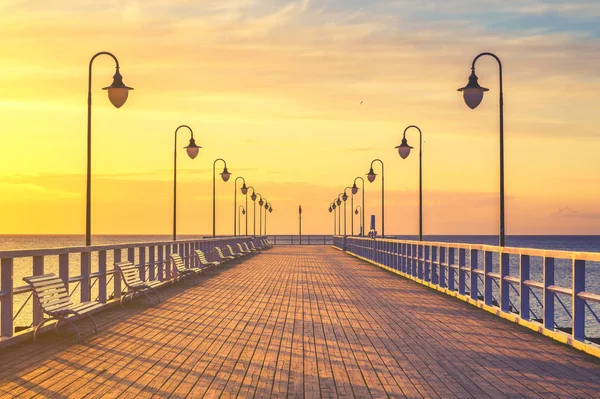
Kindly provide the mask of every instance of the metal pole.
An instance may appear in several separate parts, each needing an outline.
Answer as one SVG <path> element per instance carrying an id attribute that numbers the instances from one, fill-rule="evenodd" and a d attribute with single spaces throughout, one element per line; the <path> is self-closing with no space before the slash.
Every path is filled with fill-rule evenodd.
<path id="1" fill-rule="evenodd" d="M 236 220 L 236 213 L 238 212 L 237 205 L 237 182 L 238 178 L 243 180 L 243 184 L 245 185 L 245 180 L 243 177 L 239 176 L 234 180 L 234 225 L 233 232 L 234 238 L 236 235 L 236 229 L 237 225 Z"/>
<path id="2" fill-rule="evenodd" d="M 353 219 L 354 221 L 354 217 L 352 216 L 354 211 L 353 199 L 354 195 L 355 194 L 351 193 L 351 228 L 351 235 L 354 236 L 354 230 L 353 228 L 354 224 Z"/>
<path id="3" fill-rule="evenodd" d="M 499 244 L 501 247 L 505 246 L 505 200 L 504 177 L 504 133 L 503 110 L 503 74 L 501 61 L 494 53 L 484 52 L 475 57 L 472 64 L 472 69 L 474 70 L 476 61 L 481 57 L 487 55 L 493 57 L 498 62 L 499 68 L 499 102 L 500 136 L 500 221 Z"/>
<path id="4" fill-rule="evenodd" d="M 217 158 L 213 163 L 213 216 L 213 238 L 217 237 L 216 236 L 216 181 L 215 176 L 216 172 L 215 169 L 217 161 L 221 160 L 224 164 L 224 168 L 226 168 L 226 161 L 221 158 Z"/>
<path id="5" fill-rule="evenodd" d="M 247 193 L 249 192 L 246 192 L 245 197 L 245 235 L 247 238 L 248 234 L 248 211 L 249 213 L 248 206 L 248 197 Z"/>
<path id="6" fill-rule="evenodd" d="M 99 52 L 90 59 L 88 74 L 88 94 L 87 131 L 87 158 L 86 181 L 86 246 L 91 246 L 91 137 L 91 113 L 92 97 L 91 93 L 92 81 L 92 65 L 94 60 L 101 55 L 107 55 L 113 58 L 116 64 L 116 70 L 119 71 L 119 63 L 116 57 L 112 54 L 108 52 Z"/>

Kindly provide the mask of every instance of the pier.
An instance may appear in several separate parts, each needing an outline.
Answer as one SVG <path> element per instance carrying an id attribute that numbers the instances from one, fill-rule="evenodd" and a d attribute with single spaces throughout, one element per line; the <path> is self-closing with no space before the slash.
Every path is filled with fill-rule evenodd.
<path id="1" fill-rule="evenodd" d="M 239 397 L 437 397 L 444 398 L 519 397 L 596 397 L 600 389 L 600 360 L 561 343 L 412 280 L 389 272 L 407 270 L 391 256 L 406 253 L 408 247 L 367 248 L 365 243 L 374 240 L 335 237 L 335 245 L 280 245 L 204 275 L 198 285 L 176 281 L 161 265 L 163 302 L 150 308 L 141 297 L 122 307 L 108 306 L 112 299 L 106 295 L 107 309 L 96 314 L 100 332 L 91 336 L 91 324 L 83 319 L 79 322 L 86 341 L 77 344 L 69 328 L 42 334 L 34 344 L 27 338 L 0 351 L 0 392 L 6 396 L 31 397 L 37 395 L 57 397 Z M 145 246 L 138 243 L 134 248 L 144 248 L 144 260 L 159 263 L 158 247 L 162 258 L 173 245 L 155 244 Z M 126 253 L 139 263 L 139 252 L 125 248 L 99 249 L 103 252 Z M 370 255 L 386 254 L 388 260 L 365 261 Z M 182 253 L 202 243 L 179 243 Z M 419 257 L 415 254 L 415 272 L 425 280 L 425 267 L 419 275 Z M 13 263 L 3 259 L 4 272 Z M 588 352 L 593 353 L 595 345 L 587 341 Z M 76 275 L 72 281 L 89 281 Z M 354 257 L 339 250 L 345 247 Z M 156 268 L 151 278 L 160 276 Z M 103 275 L 91 273 L 92 279 Z M 93 247 L 79 251 L 96 251 Z"/>

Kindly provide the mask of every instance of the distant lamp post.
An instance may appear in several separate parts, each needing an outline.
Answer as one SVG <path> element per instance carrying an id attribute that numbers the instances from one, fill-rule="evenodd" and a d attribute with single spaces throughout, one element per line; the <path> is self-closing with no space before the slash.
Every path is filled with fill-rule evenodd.
<path id="1" fill-rule="evenodd" d="M 336 213 L 335 211 L 337 207 L 337 201 L 338 200 L 334 199 L 332 205 L 334 216 L 334 235 L 336 235 L 336 224 L 337 226 L 336 219 Z M 339 236 L 339 231 L 337 233 Z"/>
<path id="2" fill-rule="evenodd" d="M 252 193 L 250 197 L 253 202 L 253 236 L 256 236 L 255 231 L 256 223 L 255 225 L 256 219 L 255 215 L 256 207 L 256 200 L 257 196 L 255 192 L 255 189 L 251 186 L 247 188 L 249 189 L 248 190 L 252 189 Z M 246 217 L 246 235 L 248 235 L 247 230 L 247 212 Z M 248 197 L 246 195 L 246 209 L 248 209 L 247 204 L 247 199 Z"/>
<path id="3" fill-rule="evenodd" d="M 177 183 L 177 134 L 180 128 L 186 128 L 190 130 L 191 136 L 188 144 L 185 148 L 188 155 L 193 160 L 198 154 L 200 146 L 196 145 L 195 141 L 193 137 L 193 131 L 189 126 L 185 125 L 181 125 L 175 130 L 174 161 L 174 182 L 173 193 L 174 191 L 173 200 L 173 241 L 176 241 L 176 231 L 177 209 L 177 189 L 176 191 Z"/>
<path id="4" fill-rule="evenodd" d="M 91 58 L 89 63 L 88 84 L 88 97 L 87 128 L 87 165 L 86 188 L 86 246 L 91 246 L 91 114 L 92 96 L 91 92 L 92 82 L 92 65 L 94 60 L 101 55 L 107 55 L 112 57 L 116 65 L 116 71 L 113 77 L 113 83 L 109 86 L 102 88 L 107 91 L 110 102 L 117 108 L 120 108 L 126 101 L 128 97 L 128 92 L 134 89 L 125 85 L 119 70 L 120 68 L 117 58 L 109 52 L 99 52 Z"/>
<path id="5" fill-rule="evenodd" d="M 217 237 L 216 236 L 216 177 L 215 179 L 216 173 L 216 164 L 218 161 L 222 161 L 224 165 L 224 169 L 220 174 L 223 181 L 226 182 L 228 181 L 231 175 L 227 168 L 225 160 L 221 158 L 217 158 L 213 163 L 213 238 Z"/>
<path id="6" fill-rule="evenodd" d="M 347 210 L 346 205 L 348 197 L 347 193 L 346 195 L 346 190 L 350 189 L 351 191 L 352 187 L 345 187 L 342 197 L 342 198 L 344 202 L 344 236 L 348 235 L 347 234 L 346 222 Z"/>
<path id="7" fill-rule="evenodd" d="M 259 205 L 259 235 L 263 236 L 262 235 L 262 208 L 266 201 L 266 199 L 264 199 L 261 195 L 261 197 L 258 203 Z"/>
<path id="8" fill-rule="evenodd" d="M 419 158 L 419 241 L 422 241 L 423 237 L 423 229 L 422 225 L 423 219 L 422 194 L 422 133 L 419 127 L 411 125 L 404 130 L 403 137 L 402 141 L 400 145 L 396 147 L 401 158 L 406 159 L 409 155 L 413 147 L 409 146 L 406 139 L 406 133 L 408 129 L 413 128 L 418 129 L 420 137 Z"/>
<path id="9" fill-rule="evenodd" d="M 239 215 L 238 222 L 238 235 L 241 235 L 240 230 L 241 232 L 241 215 L 244 215 L 246 214 L 246 211 L 243 205 L 240 205 L 238 211 L 238 213 L 242 213 Z"/>
<path id="10" fill-rule="evenodd" d="M 335 236 L 336 230 L 335 232 L 336 224 L 336 216 L 335 209 L 336 205 L 335 202 L 332 202 L 329 207 L 329 212 L 332 213 L 333 213 L 333 235 Z"/>
<path id="11" fill-rule="evenodd" d="M 264 212 L 265 214 L 265 229 L 264 233 L 266 237 L 267 235 L 267 211 L 273 212 L 272 211 L 271 204 L 267 203 L 266 202 L 264 206 L 265 210 Z"/>
<path id="12" fill-rule="evenodd" d="M 233 235 L 236 236 L 236 214 L 235 210 L 237 209 L 237 182 L 240 178 L 243 182 L 243 185 L 240 190 L 246 197 L 246 207 L 247 205 L 247 196 L 248 188 L 246 187 L 246 183 L 244 178 L 240 176 L 238 176 L 234 181 L 234 230 Z"/>
<path id="13" fill-rule="evenodd" d="M 367 176 L 369 182 L 374 182 L 377 175 L 374 172 L 373 167 L 373 163 L 377 161 L 381 164 L 381 170 L 382 168 L 381 174 L 382 190 L 381 188 L 382 194 L 382 202 L 381 200 L 382 208 L 381 214 L 382 232 L 382 237 L 385 238 L 385 232 L 384 228 L 385 224 L 385 220 L 384 209 L 385 211 L 384 201 L 385 197 L 384 192 L 384 164 L 380 159 L 376 159 L 371 162 L 370 170 Z"/>
<path id="14" fill-rule="evenodd" d="M 463 93 L 463 97 L 465 102 L 469 108 L 474 109 L 481 103 L 484 94 L 488 89 L 479 85 L 478 78 L 475 73 L 475 65 L 477 60 L 483 56 L 490 56 L 498 62 L 499 68 L 499 114 L 500 124 L 499 122 L 500 132 L 500 221 L 499 246 L 505 246 L 505 205 L 504 174 L 504 133 L 503 110 L 503 84 L 502 65 L 500 60 L 494 53 L 485 52 L 476 56 L 472 63 L 472 70 L 467 86 L 457 89 Z"/>
<path id="15" fill-rule="evenodd" d="M 343 199 L 339 198 L 343 196 L 343 193 L 339 193 L 336 201 L 338 206 L 338 234 L 341 235 L 341 205 L 343 201 L 341 200 Z"/>
<path id="16" fill-rule="evenodd" d="M 364 207 L 364 179 L 361 177 L 356 177 L 353 184 L 352 189 L 351 208 L 354 208 L 353 201 L 353 196 L 357 193 L 359 189 L 355 182 L 359 179 L 360 179 L 362 183 L 362 200 L 361 211 Z M 361 223 L 361 234 L 364 235 L 364 214 L 362 214 Z M 352 235 L 354 235 L 353 226 L 353 217 L 352 220 Z"/>
<path id="17" fill-rule="evenodd" d="M 363 214 L 362 207 L 359 205 L 357 205 L 354 211 L 354 212 L 357 216 L 359 213 L 359 207 L 360 209 L 361 217 L 360 215 L 359 220 L 361 220 L 363 216 Z M 362 224 L 360 225 L 361 231 L 364 231 L 364 226 Z"/>

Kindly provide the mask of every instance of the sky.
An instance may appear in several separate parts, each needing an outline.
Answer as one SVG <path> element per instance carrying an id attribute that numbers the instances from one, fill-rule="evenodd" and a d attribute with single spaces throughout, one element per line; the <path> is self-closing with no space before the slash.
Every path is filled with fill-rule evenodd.
<path id="1" fill-rule="evenodd" d="M 477 110 L 468 109 L 456 89 L 466 84 L 473 58 L 481 52 L 495 52 L 503 62 L 505 126 L 506 234 L 600 234 L 600 136 L 597 131 L 600 124 L 600 1 L 549 1 L 535 0 L 369 0 L 225 0 L 213 1 L 151 0 L 27 1 L 1 0 L 0 13 L 0 234 L 84 234 L 88 60 L 99 51 L 111 51 L 119 60 L 125 84 L 134 87 L 125 106 L 114 109 L 102 88 L 111 84 L 115 64 L 107 55 L 95 59 L 92 75 L 92 234 L 170 234 L 172 229 L 174 131 L 180 124 L 190 125 L 201 151 L 193 161 L 184 152 L 190 134 L 182 128 L 178 136 L 178 234 L 209 234 L 212 230 L 212 192 L 213 160 L 223 157 L 232 176 L 229 182 L 216 181 L 217 234 L 233 233 L 234 179 L 240 175 L 274 207 L 267 217 L 268 234 L 297 234 L 299 204 L 303 207 L 303 234 L 332 234 L 334 216 L 327 211 L 331 201 L 359 176 L 365 177 L 373 158 L 384 161 L 386 234 L 418 234 L 418 132 L 409 129 L 406 140 L 416 149 L 403 161 L 395 150 L 407 125 L 418 125 L 423 132 L 424 234 L 497 234 L 499 223 L 499 159 L 498 64 L 488 56 L 477 61 L 478 82 L 489 89 Z M 381 219 L 381 168 L 375 163 L 376 182 L 365 184 L 365 215 L 375 215 L 379 231 Z M 253 231 L 253 206 L 249 199 L 249 234 Z M 347 200 L 347 232 L 351 230 L 350 204 Z M 353 203 L 361 203 L 362 186 Z M 238 205 L 246 200 L 238 193 Z"/>

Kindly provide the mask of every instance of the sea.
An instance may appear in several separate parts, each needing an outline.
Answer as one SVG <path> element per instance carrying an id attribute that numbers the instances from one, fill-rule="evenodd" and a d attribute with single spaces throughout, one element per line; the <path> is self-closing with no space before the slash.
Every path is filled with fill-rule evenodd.
<path id="1" fill-rule="evenodd" d="M 600 253 L 600 236 L 578 235 L 512 235 L 506 237 L 506 246 L 513 247 Z M 84 246 L 86 238 L 82 235 L 0 235 L 0 251 L 11 250 L 44 249 Z M 169 235 L 96 235 L 92 237 L 92 245 L 101 245 L 169 241 L 173 238 Z M 498 236 L 484 235 L 428 235 L 423 238 L 427 241 L 498 245 Z M 15 327 L 26 328 L 31 324 L 32 300 L 29 295 L 15 295 Z M 571 300 L 569 296 L 557 295 L 555 299 L 556 319 L 556 327 L 568 332 L 571 322 Z M 589 303 L 586 308 L 586 335 L 591 338 L 600 338 L 600 303 Z M 586 262 L 586 291 L 600 295 L 600 262 Z M 567 260 L 557 260 L 555 266 L 556 286 L 571 287 L 571 263 Z M 32 275 L 31 258 L 15 260 L 14 281 L 15 286 L 22 286 L 22 276 Z M 542 319 L 542 294 L 540 290 L 532 289 L 531 308 L 533 319 Z M 531 258 L 531 280 L 543 281 L 541 258 L 537 259 Z M 57 257 L 45 257 L 45 268 L 47 272 L 58 271 Z M 519 276 L 519 257 L 511 255 L 510 262 L 510 275 Z M 518 290 L 513 287 L 510 294 L 511 306 L 515 310 L 519 308 Z M 73 253 L 70 274 L 74 276 L 78 275 L 78 257 Z M 207 237 L 203 235 L 180 235 L 179 240 L 200 239 Z M 72 299 L 75 303 L 79 296 L 78 285 L 71 285 Z M 276 241 L 282 243 L 291 242 L 291 235 L 278 235 Z M 410 235 L 394 235 L 396 239 L 415 240 L 419 237 Z M 498 257 L 494 256 L 494 271 L 498 271 Z M 494 286 L 493 291 L 495 299 L 499 294 L 499 287 Z M 96 295 L 98 287 L 92 287 L 92 296 Z M 481 291 L 484 284 L 480 283 Z M 479 264 L 483 264 L 482 258 Z"/>

